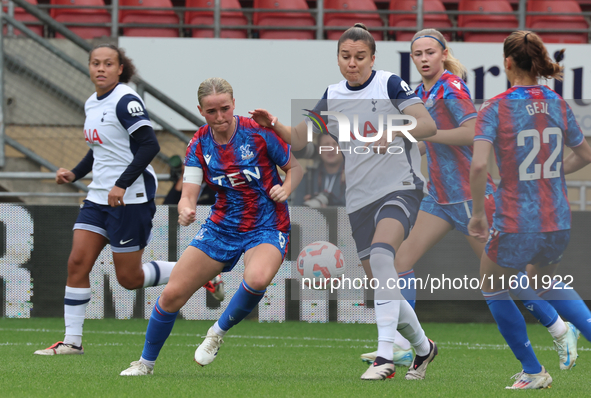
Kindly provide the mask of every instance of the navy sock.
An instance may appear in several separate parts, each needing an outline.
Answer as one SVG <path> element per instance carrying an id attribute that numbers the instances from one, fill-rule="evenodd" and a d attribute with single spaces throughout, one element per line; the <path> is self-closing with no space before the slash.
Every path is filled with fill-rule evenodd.
<path id="1" fill-rule="evenodd" d="M 246 317 L 258 304 L 263 297 L 266 290 L 259 291 L 252 288 L 243 280 L 237 291 L 232 298 L 226 309 L 218 320 L 218 324 L 221 329 L 227 331 Z"/>
<path id="2" fill-rule="evenodd" d="M 416 296 L 416 289 L 414 269 L 398 274 L 399 278 L 405 280 L 405 283 L 399 282 L 399 286 L 405 286 L 401 291 L 403 296 L 411 306 L 414 310 L 415 306 Z"/>
<path id="3" fill-rule="evenodd" d="M 146 333 L 146 338 L 144 348 L 141 357 L 149 361 L 155 361 L 157 358 L 161 349 L 172 330 L 178 311 L 174 313 L 170 313 L 165 311 L 159 306 L 159 297 L 152 312 Z"/>
<path id="4" fill-rule="evenodd" d="M 521 362 L 523 370 L 529 374 L 535 374 L 541 372 L 542 368 L 536 357 L 528 337 L 524 318 L 511 298 L 507 289 L 490 293 L 483 292 L 485 299 L 502 335 L 516 357 Z"/>
<path id="5" fill-rule="evenodd" d="M 538 295 L 549 303 L 561 314 L 563 318 L 572 323 L 588 341 L 591 341 L 591 312 L 576 291 L 563 283 L 554 280 L 550 288 L 545 290 L 541 289 L 536 291 Z"/>
<path id="6" fill-rule="evenodd" d="M 548 327 L 555 323 L 558 317 L 558 314 L 555 308 L 549 303 L 541 299 L 531 287 L 522 288 L 521 277 L 526 275 L 521 272 L 517 274 L 518 287 L 514 289 L 510 289 L 510 293 L 523 302 L 526 308 L 540 323 L 546 327 Z"/>

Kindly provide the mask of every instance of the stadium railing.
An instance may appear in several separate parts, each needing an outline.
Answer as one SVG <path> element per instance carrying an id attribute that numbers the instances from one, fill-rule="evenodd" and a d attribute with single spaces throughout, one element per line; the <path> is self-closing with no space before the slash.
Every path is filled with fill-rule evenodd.
<path id="1" fill-rule="evenodd" d="M 119 5 L 119 0 L 113 0 L 110 6 L 98 7 L 92 7 L 84 6 L 79 8 L 108 9 L 111 13 L 111 23 L 79 23 L 69 22 L 67 26 L 111 27 L 111 38 L 117 38 L 121 29 L 128 28 L 178 28 L 180 37 L 190 37 L 192 29 L 213 29 L 214 37 L 219 38 L 222 30 L 233 29 L 246 29 L 250 38 L 256 38 L 259 30 L 298 30 L 315 32 L 316 39 L 324 39 L 327 31 L 341 31 L 351 26 L 324 26 L 324 17 L 327 12 L 334 14 L 374 14 L 378 13 L 383 21 L 383 27 L 368 27 L 371 32 L 383 32 L 387 38 L 387 33 L 394 28 L 388 24 L 390 15 L 416 14 L 416 26 L 402 27 L 395 27 L 396 31 L 409 32 L 420 30 L 425 26 L 423 17 L 427 14 L 447 14 L 452 20 L 455 26 L 438 28 L 444 32 L 453 34 L 456 39 L 462 32 L 512 32 L 514 28 L 493 28 L 463 27 L 457 26 L 457 16 L 462 15 L 481 15 L 483 12 L 450 10 L 442 11 L 423 11 L 423 0 L 418 0 L 416 10 L 411 11 L 389 10 L 384 9 L 372 10 L 329 10 L 324 7 L 324 0 L 317 0 L 315 8 L 311 8 L 307 11 L 316 21 L 316 26 L 273 26 L 257 25 L 253 23 L 253 13 L 278 13 L 277 9 L 238 8 L 221 8 L 221 0 L 214 0 L 214 8 L 172 7 L 179 17 L 179 24 L 131 23 L 119 23 L 120 10 L 171 11 L 168 7 L 135 7 Z M 519 0 L 517 4 L 517 10 L 513 12 L 485 13 L 487 15 L 514 15 L 519 21 L 518 29 L 526 29 L 526 17 L 560 15 L 560 17 L 576 16 L 591 19 L 591 11 L 583 11 L 574 13 L 534 12 L 527 11 L 527 0 Z M 185 13 L 198 11 L 211 13 L 213 9 L 213 25 L 185 24 Z M 242 12 L 249 22 L 245 25 L 225 25 L 221 23 L 221 12 Z M 589 35 L 591 28 L 583 29 L 574 29 L 554 28 L 550 26 L 543 29 L 535 29 L 536 33 L 585 33 Z M 41 10 L 48 11 L 54 8 L 74 8 L 78 6 L 55 6 L 42 4 L 35 7 Z M 303 13 L 307 10 L 290 10 L 281 9 L 281 13 Z M 27 0 L 13 0 L 19 7 L 23 7 L 28 11 L 31 6 L 27 7 L 22 5 Z M 8 15 L 14 15 L 14 8 L 9 1 Z M 8 35 L 12 34 L 9 29 Z"/>

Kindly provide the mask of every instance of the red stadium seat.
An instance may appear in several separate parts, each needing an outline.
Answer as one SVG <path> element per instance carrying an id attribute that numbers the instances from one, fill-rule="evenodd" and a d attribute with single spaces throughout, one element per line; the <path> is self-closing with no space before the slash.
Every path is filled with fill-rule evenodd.
<path id="1" fill-rule="evenodd" d="M 110 27 L 74 26 L 68 26 L 68 22 L 81 23 L 111 23 L 111 14 L 105 9 L 90 9 L 68 8 L 52 8 L 49 15 L 58 22 L 62 23 L 74 33 L 84 39 L 89 39 L 106 36 L 111 36 L 111 31 Z M 55 6 L 105 6 L 104 0 L 51 0 L 50 5 Z M 56 37 L 63 38 L 62 35 L 56 34 Z"/>
<path id="2" fill-rule="evenodd" d="M 453 26 L 449 18 L 446 14 L 424 14 L 424 18 L 423 27 L 436 29 L 449 28 Z M 416 27 L 416 14 L 389 14 L 389 26 L 396 27 Z M 407 11 L 411 11 L 415 12 L 417 8 L 417 0 L 391 0 L 389 10 Z M 433 12 L 446 11 L 445 7 L 440 0 L 424 0 L 423 5 L 424 12 L 433 11 Z M 395 32 L 397 41 L 410 41 L 416 32 L 413 31 L 390 31 L 391 34 Z M 448 32 L 443 34 L 447 41 L 451 40 L 451 36 Z"/>
<path id="3" fill-rule="evenodd" d="M 36 34 L 42 37 L 43 35 L 43 25 L 29 25 L 28 22 L 40 22 L 37 18 L 30 14 L 26 12 L 23 8 L 19 7 L 14 7 L 14 18 L 18 21 L 25 24 L 31 30 Z M 8 14 L 8 8 L 7 1 L 3 1 L 3 13 Z M 24 35 L 20 30 L 14 29 L 14 35 Z M 37 6 L 37 0 L 26 0 L 30 3 Z M 7 34 L 7 23 L 3 30 L 3 34 Z"/>
<path id="4" fill-rule="evenodd" d="M 562 1 L 546 1 L 530 0 L 527 4 L 527 12 L 545 12 L 552 13 L 552 15 L 528 15 L 526 19 L 526 26 L 534 32 L 538 29 L 588 29 L 589 25 L 582 15 L 577 16 L 573 15 L 563 16 L 558 15 L 561 13 L 579 13 L 583 10 L 576 1 L 560 0 Z M 588 43 L 588 33 L 540 33 L 539 35 L 545 43 Z"/>
<path id="5" fill-rule="evenodd" d="M 518 23 L 517 18 L 513 15 L 486 15 L 491 12 L 514 12 L 508 0 L 461 0 L 458 7 L 459 11 L 481 12 L 483 14 L 461 15 L 458 16 L 458 27 L 465 28 L 495 28 L 493 29 L 503 28 L 518 29 Z M 464 40 L 468 42 L 503 42 L 510 32 L 481 32 L 465 31 L 463 34 Z"/>
<path id="6" fill-rule="evenodd" d="M 172 9 L 172 4 L 171 0 L 120 0 L 120 6 L 147 7 L 152 7 L 169 8 L 172 10 L 148 10 L 136 9 L 120 10 L 120 23 L 155 24 L 172 24 L 179 25 L 179 17 Z M 179 28 L 157 27 L 128 27 L 123 29 L 123 36 L 156 37 L 179 37 Z"/>
<path id="7" fill-rule="evenodd" d="M 222 11 L 220 20 L 222 27 L 220 34 L 220 38 L 247 38 L 247 29 L 238 30 L 234 29 L 224 29 L 223 25 L 247 25 L 248 21 L 241 11 Z M 185 24 L 190 25 L 214 25 L 214 20 L 213 11 L 187 11 L 185 15 Z M 205 8 L 214 8 L 214 0 L 187 0 L 186 7 Z M 192 37 L 210 38 L 214 37 L 214 29 L 208 29 L 192 28 Z M 238 0 L 221 0 L 221 9 L 239 9 L 241 6 Z"/>
<path id="8" fill-rule="evenodd" d="M 274 30 L 260 29 L 259 36 L 262 39 L 315 39 L 315 33 L 313 28 L 316 24 L 314 19 L 308 11 L 309 8 L 305 0 L 254 0 L 254 9 L 301 10 L 306 12 L 297 13 L 291 12 L 254 12 L 253 24 L 260 26 L 311 26 L 312 30 Z"/>
<path id="9" fill-rule="evenodd" d="M 366 25 L 370 29 L 373 27 L 383 27 L 383 22 L 378 13 L 331 13 L 330 10 L 343 10 L 378 11 L 375 3 L 371 0 L 326 0 L 324 4 L 325 11 L 324 26 L 335 26 L 352 27 L 355 23 L 360 22 Z M 328 40 L 338 40 L 344 31 L 344 30 L 339 31 L 331 30 L 326 32 Z M 371 32 L 376 40 L 383 40 L 383 32 Z"/>

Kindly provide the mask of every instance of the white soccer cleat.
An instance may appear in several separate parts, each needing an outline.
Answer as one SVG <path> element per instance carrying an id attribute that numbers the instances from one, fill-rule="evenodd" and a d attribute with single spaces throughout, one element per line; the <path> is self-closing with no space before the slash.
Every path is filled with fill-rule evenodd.
<path id="1" fill-rule="evenodd" d="M 212 326 L 208 331 L 206 337 L 196 350 L 194 358 L 199 365 L 204 366 L 210 364 L 215 358 L 221 345 L 223 342 L 222 337 L 215 333 Z"/>
<path id="2" fill-rule="evenodd" d="M 214 291 L 212 293 L 213 297 L 217 300 L 219 301 L 223 301 L 225 297 L 225 285 L 223 280 L 222 279 L 221 275 L 218 275 L 213 279 L 211 281 L 214 287 Z"/>
<path id="3" fill-rule="evenodd" d="M 409 367 L 413 360 L 413 353 L 412 349 L 404 350 L 398 346 L 399 345 L 394 344 L 393 355 L 393 361 L 395 366 Z M 370 364 L 374 362 L 377 356 L 377 351 L 374 352 L 362 354 L 361 359 L 364 363 Z"/>
<path id="4" fill-rule="evenodd" d="M 60 341 L 45 349 L 38 350 L 33 353 L 36 355 L 43 355 L 47 356 L 58 355 L 80 355 L 85 353 L 82 346 L 78 347 L 71 344 L 66 344 Z"/>
<path id="5" fill-rule="evenodd" d="M 554 344 L 559 356 L 559 364 L 561 370 L 568 370 L 575 366 L 575 362 L 578 356 L 577 349 L 577 341 L 579 337 L 579 332 L 577 328 L 569 322 L 565 322 L 567 329 L 563 335 L 554 340 Z"/>
<path id="6" fill-rule="evenodd" d="M 552 382 L 552 378 L 543 366 L 541 372 L 536 374 L 528 374 L 523 371 L 511 377 L 517 379 L 512 386 L 507 386 L 506 389 L 541 389 L 550 387 Z"/>
<path id="7" fill-rule="evenodd" d="M 395 377 L 395 367 L 393 363 L 389 362 L 378 365 L 378 358 L 375 360 L 364 373 L 361 377 L 362 380 L 383 380 Z M 379 357 L 381 363 L 385 359 Z"/>
<path id="8" fill-rule="evenodd" d="M 133 361 L 135 362 L 131 362 L 130 367 L 120 373 L 120 376 L 138 376 L 151 375 L 153 374 L 153 370 L 143 363 L 139 361 Z"/>
<path id="9" fill-rule="evenodd" d="M 408 371 L 405 376 L 405 380 L 421 380 L 425 378 L 426 372 L 427 367 L 429 363 L 433 361 L 434 357 L 438 354 L 438 349 L 436 343 L 431 340 L 429 340 L 431 346 L 431 350 L 426 358 L 421 361 L 421 357 L 415 356 L 415 357 Z"/>

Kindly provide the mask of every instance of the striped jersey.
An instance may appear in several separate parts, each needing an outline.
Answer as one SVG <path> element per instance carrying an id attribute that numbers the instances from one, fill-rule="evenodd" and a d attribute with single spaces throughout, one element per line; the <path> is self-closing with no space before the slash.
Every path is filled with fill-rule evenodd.
<path id="1" fill-rule="evenodd" d="M 135 154 L 140 147 L 131 135 L 139 128 L 143 126 L 152 126 L 143 101 L 135 91 L 126 85 L 118 84 L 114 89 L 103 95 L 92 94 L 85 104 L 85 118 L 84 131 L 86 143 L 93 151 L 94 162 L 92 167 L 93 179 L 90 185 L 87 199 L 92 202 L 103 205 L 108 205 L 108 195 L 117 180 L 133 160 Z M 138 204 L 154 199 L 157 187 L 156 174 L 150 164 L 126 191 L 122 200 L 127 204 Z"/>
<path id="2" fill-rule="evenodd" d="M 204 181 L 216 192 L 216 200 L 211 212 L 210 220 L 225 229 L 240 232 L 251 231 L 257 228 L 268 228 L 286 232 L 290 231 L 290 223 L 287 202 L 274 202 L 268 194 L 272 187 L 282 183 L 277 168 L 287 165 L 290 159 L 290 146 L 282 141 L 274 132 L 258 125 L 254 120 L 236 115 L 236 128 L 229 142 L 223 146 L 216 142 L 208 125 L 202 126 L 195 134 L 188 146 L 185 159 L 185 166 L 202 168 Z"/>
<path id="3" fill-rule="evenodd" d="M 386 134 L 389 115 L 400 115 L 405 108 L 414 104 L 423 104 L 404 80 L 389 71 L 373 71 L 370 77 L 362 86 L 350 86 L 346 80 L 328 87 L 323 97 L 310 114 L 321 116 L 329 132 L 339 144 L 339 151 L 345 156 L 346 194 L 346 211 L 350 214 L 393 192 L 401 190 L 423 190 L 426 186 L 426 182 L 420 171 L 420 154 L 417 144 L 398 136 L 392 142 L 392 153 L 384 154 L 375 154 L 367 142 L 360 141 L 356 136 L 371 137 L 381 132 Z M 338 112 L 347 117 L 350 140 L 346 141 L 340 140 L 340 127 L 337 117 L 320 115 L 322 111 Z M 313 125 L 314 132 L 325 132 Z M 394 119 L 391 124 L 403 124 Z"/>
<path id="4" fill-rule="evenodd" d="M 501 178 L 500 184 L 495 194 L 496 211 L 493 220 L 493 227 L 502 232 L 514 233 L 547 232 L 570 229 L 571 215 L 563 169 L 563 146 L 575 147 L 583 143 L 584 137 L 572 111 L 568 104 L 556 93 L 546 86 L 536 85 L 534 86 L 515 86 L 483 104 L 478 114 L 475 140 L 484 140 L 493 144 Z"/>
<path id="5" fill-rule="evenodd" d="M 428 190 L 429 195 L 439 204 L 452 204 L 471 200 L 469 177 L 473 150 L 472 146 L 447 145 L 425 141 L 429 175 Z M 429 91 L 425 90 L 422 83 L 416 88 L 415 92 L 423 101 L 430 114 L 436 123 L 438 130 L 448 130 L 457 128 L 466 121 L 476 117 L 477 113 L 471 99 L 470 91 L 463 80 L 446 70 Z M 491 195 L 494 191 L 494 184 L 489 174 L 486 193 Z"/>

